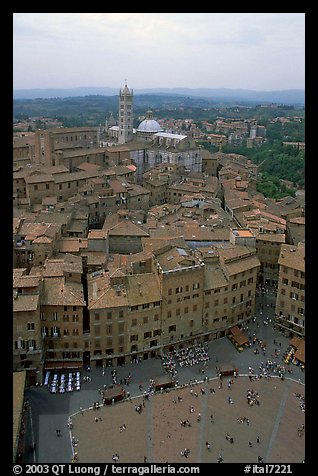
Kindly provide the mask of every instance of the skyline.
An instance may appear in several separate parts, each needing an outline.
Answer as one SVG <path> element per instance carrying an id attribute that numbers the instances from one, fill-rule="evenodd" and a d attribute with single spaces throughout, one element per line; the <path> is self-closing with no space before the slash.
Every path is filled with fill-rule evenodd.
<path id="1" fill-rule="evenodd" d="M 293 89 L 305 89 L 305 13 L 13 13 L 13 89 L 99 87 L 120 87 L 126 83 L 133 88 L 222 88 L 260 90 L 267 91 Z"/>

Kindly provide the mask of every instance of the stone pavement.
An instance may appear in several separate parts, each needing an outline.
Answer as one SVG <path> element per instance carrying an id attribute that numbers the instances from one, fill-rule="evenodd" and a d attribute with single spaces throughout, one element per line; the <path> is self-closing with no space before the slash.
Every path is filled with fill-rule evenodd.
<path id="1" fill-rule="evenodd" d="M 26 391 L 26 397 L 30 400 L 32 415 L 27 430 L 27 441 L 36 442 L 36 453 L 28 452 L 25 456 L 25 462 L 51 463 L 69 463 L 72 458 L 72 450 L 67 423 L 69 416 L 78 412 L 81 407 L 85 409 L 91 407 L 94 401 L 101 401 L 100 389 L 106 384 L 108 388 L 112 382 L 111 372 L 113 368 L 107 368 L 103 377 L 101 369 L 93 369 L 89 372 L 83 371 L 81 376 L 88 375 L 92 378 L 90 382 L 83 382 L 81 390 L 77 392 L 62 394 L 50 394 L 47 387 L 32 387 Z M 257 313 L 257 318 L 255 324 L 249 324 L 249 329 L 245 331 L 252 334 L 255 329 L 256 336 L 266 342 L 267 346 L 266 357 L 260 353 L 255 355 L 253 346 L 239 353 L 226 337 L 207 343 L 210 359 L 204 374 L 202 374 L 202 364 L 197 364 L 191 367 L 179 368 L 177 376 L 179 385 L 185 384 L 194 379 L 202 380 L 207 375 L 210 379 L 216 377 L 216 366 L 223 364 L 232 364 L 239 369 L 239 375 L 247 374 L 250 366 L 258 373 L 260 363 L 269 359 L 274 360 L 281 365 L 283 364 L 281 357 L 275 357 L 275 349 L 283 353 L 288 347 L 290 339 L 274 329 L 272 325 L 264 325 L 263 321 L 265 317 L 273 317 L 274 310 L 270 305 L 271 297 L 260 297 L 256 300 L 263 303 L 264 309 L 262 317 Z M 133 397 L 140 394 L 139 387 L 140 382 L 144 387 L 149 384 L 149 380 L 165 374 L 160 358 L 143 361 L 138 364 L 130 364 L 117 368 L 117 382 L 131 375 L 130 384 L 123 386 Z M 285 426 L 279 422 L 271 428 L 275 433 L 272 443 L 268 442 L 267 451 L 274 455 L 276 450 L 279 446 L 277 442 L 280 432 L 284 430 Z M 304 383 L 306 372 L 291 364 L 287 368 L 293 371 L 287 376 Z M 293 400 L 287 393 L 278 404 L 283 414 L 288 414 L 289 403 Z M 135 415 L 143 418 L 148 414 L 148 422 L 155 414 L 155 405 L 151 404 L 143 416 Z M 148 452 L 142 456 L 155 457 L 156 447 L 148 444 Z M 208 456 L 205 447 L 195 450 L 198 458 L 200 451 L 202 460 Z M 202 426 L 198 438 L 203 442 L 208 436 Z M 148 441 L 155 426 L 145 425 L 148 431 L 147 435 Z M 61 437 L 56 437 L 56 429 L 61 429 Z M 123 408 L 123 404 L 116 404 L 113 408 Z M 304 394 L 304 385 L 300 387 Z M 227 411 L 233 406 L 227 405 Z M 183 457 L 184 462 L 188 461 Z M 95 442 L 96 446 L 99 440 Z"/>
<path id="2" fill-rule="evenodd" d="M 304 394 L 304 386 L 294 381 L 287 379 L 282 381 L 279 377 L 268 380 L 264 378 L 251 381 L 247 376 L 235 378 L 230 390 L 227 385 L 227 379 L 223 379 L 223 386 L 219 389 L 219 379 L 215 378 L 209 381 L 153 395 L 145 403 L 144 410 L 139 414 L 134 407 L 142 402 L 142 396 L 95 410 L 91 409 L 73 416 L 73 434 L 79 440 L 75 450 L 78 454 L 78 463 L 96 463 L 111 462 L 113 454 L 119 454 L 119 463 L 143 463 L 146 456 L 148 463 L 216 463 L 220 453 L 224 462 L 258 463 L 258 456 L 262 456 L 267 463 L 301 463 L 305 456 L 304 436 L 299 437 L 297 430 L 305 421 L 305 416 L 294 393 Z M 246 395 L 250 388 L 259 394 L 259 405 L 248 405 Z M 188 458 L 184 457 L 181 453 L 187 447 L 190 451 Z M 234 444 L 225 438 L 227 434 L 233 437 Z M 192 426 L 181 426 L 186 419 Z M 228 404 L 228 395 L 233 399 L 233 404 Z M 248 419 L 248 423 L 237 420 L 244 417 Z M 206 447 L 206 441 L 212 445 L 210 451 Z M 211 392 L 212 387 L 216 393 Z"/>

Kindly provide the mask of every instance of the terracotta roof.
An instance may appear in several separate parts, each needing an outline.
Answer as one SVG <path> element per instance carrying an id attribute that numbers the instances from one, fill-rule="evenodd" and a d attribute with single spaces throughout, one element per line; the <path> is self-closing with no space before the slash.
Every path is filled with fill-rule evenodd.
<path id="1" fill-rule="evenodd" d="M 163 271 L 167 271 L 192 266 L 199 264 L 198 260 L 195 256 L 191 254 L 191 250 L 184 248 L 175 246 L 177 247 L 170 247 L 162 252 L 156 254 L 156 260 L 160 265 Z"/>
<path id="2" fill-rule="evenodd" d="M 144 273 L 146 274 L 133 275 L 127 277 L 127 291 L 128 303 L 130 306 L 137 305 L 159 301 L 161 300 L 160 284 L 159 279 L 157 274 L 151 273 Z"/>
<path id="3" fill-rule="evenodd" d="M 129 189 L 128 189 L 130 198 L 131 197 L 141 195 L 149 195 L 150 193 L 150 191 L 146 188 L 136 184 L 129 184 Z"/>
<path id="4" fill-rule="evenodd" d="M 36 218 L 36 223 L 41 223 L 54 224 L 58 225 L 61 224 L 66 224 L 70 221 L 72 216 L 72 212 L 70 211 L 60 211 L 56 209 L 54 211 L 50 211 L 42 210 L 40 212 Z"/>
<path id="5" fill-rule="evenodd" d="M 38 287 L 41 279 L 39 276 L 22 275 L 15 272 L 13 276 L 13 288 L 23 288 Z"/>
<path id="6" fill-rule="evenodd" d="M 279 216 L 264 211 L 260 211 L 260 215 L 270 219 L 279 223 L 282 225 L 286 226 L 286 220 L 282 218 Z"/>
<path id="7" fill-rule="evenodd" d="M 186 224 L 183 228 L 181 233 L 186 241 L 229 241 L 230 235 L 230 228 L 228 227 L 220 228 L 216 229 L 211 227 L 206 226 L 202 226 L 195 224 L 194 225 Z"/>
<path id="8" fill-rule="evenodd" d="M 297 246 L 289 245 L 286 244 L 281 246 L 281 250 L 278 262 L 279 265 L 281 265 L 304 272 L 305 272 L 305 247 L 301 243 Z"/>
<path id="9" fill-rule="evenodd" d="M 127 192 L 127 187 L 123 186 L 121 182 L 117 179 L 110 179 L 109 182 L 110 187 L 113 189 L 114 193 L 123 193 Z"/>
<path id="10" fill-rule="evenodd" d="M 257 240 L 262 241 L 276 242 L 281 243 L 285 243 L 286 235 L 283 233 L 257 233 L 256 236 Z"/>
<path id="11" fill-rule="evenodd" d="M 145 237 L 149 236 L 149 233 L 145 231 L 140 227 L 135 224 L 129 220 L 126 220 L 122 221 L 117 224 L 112 228 L 108 231 L 109 236 L 136 236 Z"/>
<path id="12" fill-rule="evenodd" d="M 25 176 L 25 182 L 28 184 L 44 182 L 52 182 L 54 181 L 54 177 L 50 174 L 33 174 L 35 175 L 31 175 Z"/>
<path id="13" fill-rule="evenodd" d="M 86 250 L 81 253 L 81 256 L 83 256 L 87 257 L 87 264 L 88 266 L 92 265 L 91 266 L 95 265 L 102 266 L 106 263 L 107 259 L 107 254 L 103 252 L 89 251 Z"/>
<path id="14" fill-rule="evenodd" d="M 13 268 L 13 280 L 18 277 L 25 275 L 27 275 L 27 268 Z"/>
<path id="15" fill-rule="evenodd" d="M 88 278 L 88 296 L 89 300 L 88 305 L 88 309 L 97 309 L 117 307 L 128 306 L 128 300 L 126 291 L 118 287 L 118 293 L 115 288 L 111 286 L 109 277 L 109 273 L 104 272 L 100 275 L 102 276 L 94 277 L 91 274 Z"/>
<path id="16" fill-rule="evenodd" d="M 117 269 L 110 271 L 109 277 L 112 278 L 120 277 L 124 277 L 126 275 L 125 272 L 118 268 Z"/>
<path id="17" fill-rule="evenodd" d="M 48 237 L 54 238 L 61 228 L 61 225 L 57 224 L 49 223 L 23 223 L 19 231 L 20 236 L 25 236 L 25 240 L 32 241 L 38 237 L 44 235 Z"/>
<path id="18" fill-rule="evenodd" d="M 225 262 L 233 261 L 241 258 L 250 256 L 251 254 L 255 254 L 255 248 L 251 248 L 247 246 L 235 245 L 229 245 L 218 249 L 220 255 L 224 261 Z"/>
<path id="19" fill-rule="evenodd" d="M 18 295 L 17 299 L 13 298 L 13 312 L 15 312 L 34 311 L 38 309 L 39 301 L 39 294 L 18 294 Z"/>
<path id="20" fill-rule="evenodd" d="M 82 272 L 82 259 L 80 256 L 69 254 L 71 253 L 67 253 L 63 254 L 59 254 L 57 255 L 57 259 L 62 259 L 64 263 L 64 267 L 65 271 L 70 272 Z"/>
<path id="21" fill-rule="evenodd" d="M 87 219 L 72 219 L 68 224 L 66 229 L 68 233 L 72 232 L 83 233 L 86 231 L 88 224 L 88 223 Z"/>
<path id="22" fill-rule="evenodd" d="M 250 200 L 246 200 L 239 198 L 231 198 L 233 199 L 226 200 L 226 206 L 227 206 L 233 210 L 237 208 L 245 207 L 246 206 L 250 206 L 251 204 Z"/>
<path id="23" fill-rule="evenodd" d="M 57 249 L 61 252 L 66 253 L 77 253 L 81 250 L 83 249 L 87 249 L 88 246 L 87 239 L 81 238 L 63 238 L 61 239 L 60 239 L 57 245 Z"/>
<path id="24" fill-rule="evenodd" d="M 33 240 L 33 244 L 48 244 L 53 242 L 52 238 L 50 238 L 44 235 L 41 235 Z"/>
<path id="25" fill-rule="evenodd" d="M 72 132 L 76 133 L 85 132 L 95 132 L 97 135 L 97 129 L 96 127 L 92 127 L 88 126 L 86 127 L 73 127 L 75 128 L 69 127 L 62 127 L 52 128 L 48 130 L 49 135 L 58 135 L 68 133 L 72 133 Z"/>
<path id="26" fill-rule="evenodd" d="M 238 228 L 234 230 L 235 232 L 235 236 L 244 237 L 252 237 L 254 236 L 250 230 L 248 229 L 240 229 Z"/>
<path id="27" fill-rule="evenodd" d="M 83 290 L 83 286 L 81 283 L 65 281 L 64 277 L 50 277 L 48 278 L 44 278 L 43 287 L 43 291 L 41 294 L 41 305 L 61 306 L 61 305 L 84 306 L 85 304 Z"/>
<path id="28" fill-rule="evenodd" d="M 106 239 L 107 237 L 107 233 L 102 229 L 90 229 L 88 233 L 88 239 Z"/>
<path id="29" fill-rule="evenodd" d="M 63 173 L 59 174 L 56 176 L 54 178 L 55 183 L 62 183 L 66 182 L 77 181 L 81 179 L 87 179 L 99 176 L 99 172 L 95 171 L 79 171 L 77 172 L 67 173 Z"/>
<path id="30" fill-rule="evenodd" d="M 65 173 L 69 173 L 69 168 L 64 165 L 47 166 L 43 165 L 39 165 L 39 169 L 45 173 L 54 175 L 56 174 Z"/>
<path id="31" fill-rule="evenodd" d="M 50 259 L 45 262 L 45 263 L 43 275 L 45 277 L 61 277 L 64 275 L 64 271 L 65 263 L 63 259 Z M 79 271 L 80 273 L 81 271 L 82 266 Z"/>
<path id="32" fill-rule="evenodd" d="M 103 167 L 97 164 L 96 164 L 85 162 L 82 163 L 76 166 L 77 169 L 87 171 L 96 171 L 96 172 L 100 171 Z M 87 155 L 87 153 L 86 151 L 84 155 Z"/>
<path id="33" fill-rule="evenodd" d="M 252 268 L 259 267 L 260 263 L 259 258 L 255 255 L 253 256 L 247 257 L 237 261 L 235 261 L 231 263 L 225 263 L 224 266 L 228 275 L 232 275 L 240 273 L 244 271 L 248 271 Z"/>
<path id="34" fill-rule="evenodd" d="M 228 281 L 225 276 L 221 268 L 217 265 L 212 267 L 207 264 L 206 265 L 204 271 L 205 274 L 204 287 L 205 290 L 210 290 L 227 286 L 228 285 Z"/>
<path id="35" fill-rule="evenodd" d="M 305 225 L 305 217 L 291 217 L 293 218 L 289 218 L 288 221 L 289 222 L 293 224 Z"/>

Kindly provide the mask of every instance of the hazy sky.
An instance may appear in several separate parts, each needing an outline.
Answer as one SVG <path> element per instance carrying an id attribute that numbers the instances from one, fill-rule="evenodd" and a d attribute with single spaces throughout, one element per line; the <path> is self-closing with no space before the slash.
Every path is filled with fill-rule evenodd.
<path id="1" fill-rule="evenodd" d="M 181 87 L 238 88 L 260 90 L 305 89 L 305 13 L 13 13 L 13 89 L 36 88 L 64 88 L 84 86 L 107 86 L 116 88 L 123 87 L 126 78 L 130 88 Z"/>

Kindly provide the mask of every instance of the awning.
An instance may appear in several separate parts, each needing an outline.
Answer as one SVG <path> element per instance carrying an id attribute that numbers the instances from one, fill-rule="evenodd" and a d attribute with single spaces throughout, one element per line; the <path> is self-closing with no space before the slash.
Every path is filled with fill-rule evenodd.
<path id="1" fill-rule="evenodd" d="M 72 369 L 76 369 L 81 368 L 83 367 L 83 363 L 82 361 L 78 361 L 76 362 L 63 362 L 63 368 Z"/>
<path id="2" fill-rule="evenodd" d="M 292 337 L 290 341 L 290 345 L 296 348 L 296 349 L 298 348 L 300 344 L 302 339 L 299 337 L 296 336 Z"/>
<path id="3" fill-rule="evenodd" d="M 168 376 L 162 376 L 155 379 L 155 381 L 154 386 L 155 384 L 155 390 L 159 390 L 162 388 L 164 389 L 174 387 L 176 382 L 175 380 Z"/>
<path id="4" fill-rule="evenodd" d="M 68 362 L 62 361 L 49 361 L 44 363 L 44 369 L 53 369 L 57 370 L 66 369 L 76 369 L 84 367 L 82 361 L 66 361 Z"/>
<path id="5" fill-rule="evenodd" d="M 299 361 L 304 364 L 305 364 L 305 341 L 302 339 L 295 353 L 294 352 L 294 357 Z"/>
<path id="6" fill-rule="evenodd" d="M 117 401 L 123 399 L 125 396 L 125 391 L 123 387 L 119 385 L 116 385 L 115 387 L 108 389 L 104 390 L 103 393 L 103 397 L 104 403 L 108 404 L 112 402 L 112 400 Z"/>
<path id="7" fill-rule="evenodd" d="M 230 329 L 230 333 L 231 332 L 233 338 L 238 345 L 240 346 L 245 345 L 249 343 L 249 340 L 247 336 L 240 330 L 238 326 L 235 326 Z"/>
<path id="8" fill-rule="evenodd" d="M 44 366 L 44 369 L 54 369 L 58 370 L 63 368 L 63 362 L 46 362 Z"/>
<path id="9" fill-rule="evenodd" d="M 297 336 L 293 336 L 290 341 L 290 345 L 296 349 L 295 353 L 294 354 L 294 358 L 295 358 L 302 363 L 305 364 L 305 339 Z"/>
<path id="10" fill-rule="evenodd" d="M 235 335 L 241 332 L 238 326 L 233 326 L 235 327 L 230 328 L 231 333 L 234 335 Z"/>
<path id="11" fill-rule="evenodd" d="M 228 364 L 224 364 L 220 365 L 219 369 L 221 374 L 226 375 L 232 375 L 235 373 L 233 372 L 238 372 L 238 368 L 234 366 L 236 365 L 229 363 Z"/>

